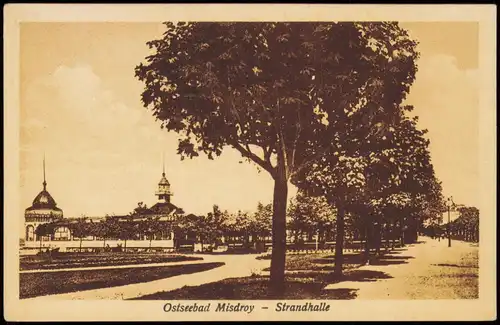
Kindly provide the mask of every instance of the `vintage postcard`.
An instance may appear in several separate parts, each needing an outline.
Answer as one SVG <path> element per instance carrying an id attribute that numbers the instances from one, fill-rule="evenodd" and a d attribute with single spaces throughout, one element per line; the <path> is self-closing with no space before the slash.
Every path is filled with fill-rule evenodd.
<path id="1" fill-rule="evenodd" d="M 496 7 L 485 5 L 200 5 L 11 5 L 4 6 L 4 257 L 4 318 L 9 321 L 74 321 L 78 320 L 155 321 L 297 320 L 301 321 L 422 320 L 496 320 L 496 74 Z"/>

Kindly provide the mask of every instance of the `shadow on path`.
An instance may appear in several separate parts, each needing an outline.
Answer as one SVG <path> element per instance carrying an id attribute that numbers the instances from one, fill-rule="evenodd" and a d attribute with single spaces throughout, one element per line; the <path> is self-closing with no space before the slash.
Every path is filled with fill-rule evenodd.
<path id="1" fill-rule="evenodd" d="M 333 283 L 348 281 L 353 282 L 373 282 L 377 281 L 381 279 L 389 279 L 393 277 L 386 273 L 381 271 L 367 270 L 354 270 L 345 275 Z"/>
<path id="2" fill-rule="evenodd" d="M 388 256 L 383 256 L 376 258 L 375 258 L 370 261 L 370 265 L 378 266 L 389 265 L 407 264 L 409 259 L 413 259 L 415 257 L 400 255 L 394 256 L 386 255 Z"/>
<path id="3" fill-rule="evenodd" d="M 351 289 L 341 288 L 323 291 L 323 283 L 310 280 L 306 281 L 292 277 L 286 277 L 285 286 L 285 294 L 278 296 L 271 294 L 268 289 L 269 281 L 269 277 L 265 276 L 259 276 L 255 277 L 231 278 L 214 283 L 205 284 L 198 286 L 187 286 L 171 291 L 165 292 L 160 292 L 131 299 L 132 300 L 233 300 L 288 299 L 292 300 L 297 299 L 315 299 L 342 300 L 355 299 L 357 296 L 357 289 Z"/>
<path id="4" fill-rule="evenodd" d="M 449 264 L 444 263 L 440 264 L 430 264 L 433 266 L 449 267 L 466 268 L 478 268 L 478 266 L 476 265 L 467 265 Z"/>

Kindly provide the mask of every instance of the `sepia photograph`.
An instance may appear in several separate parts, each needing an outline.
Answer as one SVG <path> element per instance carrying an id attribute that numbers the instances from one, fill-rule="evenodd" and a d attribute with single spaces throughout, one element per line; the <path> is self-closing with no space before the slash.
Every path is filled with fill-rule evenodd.
<path id="1" fill-rule="evenodd" d="M 4 227 L 14 241 L 8 263 L 15 275 L 16 304 L 49 306 L 67 302 L 75 312 L 85 302 L 127 301 L 122 309 L 133 309 L 134 304 L 149 304 L 162 321 L 182 316 L 221 320 L 228 314 L 236 320 L 267 319 L 266 313 L 316 320 L 335 320 L 341 302 L 390 304 L 420 302 L 478 305 L 484 296 L 489 308 L 496 303 L 494 275 L 496 271 L 495 185 L 483 181 L 495 178 L 494 140 L 495 85 L 485 90 L 484 73 L 494 82 L 494 66 L 485 69 L 481 44 L 484 28 L 479 19 L 376 19 L 328 19 L 311 16 L 306 19 L 234 19 L 174 13 L 142 20 L 130 5 L 126 12 L 137 19 L 91 19 L 29 20 L 17 22 L 15 86 L 16 107 L 8 107 L 18 122 L 11 129 L 17 147 L 12 147 L 15 199 L 6 200 L 14 213 L 5 213 Z M 496 309 L 474 313 L 476 320 L 496 319 Z M 67 5 L 55 7 L 77 12 L 78 6 Z M 436 307 L 432 315 L 453 315 Z M 124 319 L 111 309 L 109 319 Z M 486 58 L 495 57 L 494 44 Z M 146 312 L 137 306 L 137 316 Z"/>

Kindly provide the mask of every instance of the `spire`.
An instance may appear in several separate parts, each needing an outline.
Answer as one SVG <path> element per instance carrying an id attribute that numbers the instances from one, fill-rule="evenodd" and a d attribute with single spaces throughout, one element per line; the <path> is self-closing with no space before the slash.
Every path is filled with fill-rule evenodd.
<path id="1" fill-rule="evenodd" d="M 46 179 L 45 164 L 45 154 L 44 152 L 43 161 L 43 180 L 44 178 L 43 185 L 43 189 L 45 192 L 46 188 L 46 184 L 47 186 Z"/>
<path id="2" fill-rule="evenodd" d="M 163 161 L 162 159 L 163 169 L 162 176 L 165 177 L 165 162 L 164 151 L 163 153 L 163 158 L 162 156 Z"/>
<path id="3" fill-rule="evenodd" d="M 165 202 L 169 203 L 170 201 L 170 197 L 172 194 L 170 191 L 170 185 L 165 175 L 165 160 L 164 153 L 163 151 L 162 168 L 162 177 L 159 182 L 158 185 L 158 190 L 154 194 L 158 196 L 159 202 Z"/>

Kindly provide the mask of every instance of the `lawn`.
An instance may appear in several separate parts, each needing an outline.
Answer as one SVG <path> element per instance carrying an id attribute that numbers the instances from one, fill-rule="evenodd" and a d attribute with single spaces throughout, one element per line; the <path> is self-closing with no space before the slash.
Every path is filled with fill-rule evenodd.
<path id="1" fill-rule="evenodd" d="M 78 271 L 45 272 L 31 273 L 20 273 L 20 299 L 53 294 L 66 293 L 79 291 L 117 286 L 151 281 L 175 276 L 183 274 L 188 274 L 210 270 L 224 265 L 224 263 L 203 263 L 199 264 L 168 266 L 144 267 L 140 268 L 128 268 Z"/>
<path id="2" fill-rule="evenodd" d="M 305 270 L 320 271 L 334 271 L 334 264 L 335 256 L 330 253 L 325 254 L 308 254 L 286 255 L 286 265 L 285 267 L 287 271 L 301 271 Z M 343 270 L 349 270 L 358 267 L 363 261 L 363 255 L 359 253 L 352 253 L 344 254 Z M 258 259 L 271 259 L 270 255 L 259 256 Z M 269 267 L 263 270 L 265 271 L 269 271 Z"/>
<path id="3" fill-rule="evenodd" d="M 167 292 L 160 292 L 150 295 L 139 297 L 132 300 L 210 300 L 214 299 L 229 300 L 248 300 L 271 299 L 323 299 L 327 300 L 344 299 L 354 299 L 356 296 L 355 290 L 348 289 L 322 290 L 326 284 L 320 279 L 321 275 L 315 275 L 311 274 L 307 277 L 303 276 L 286 276 L 286 292 L 284 296 L 276 297 L 269 294 L 268 289 L 269 278 L 265 276 L 255 276 L 239 278 L 231 278 L 216 282 L 194 287 L 185 287 L 175 290 Z"/>
<path id="4" fill-rule="evenodd" d="M 24 256 L 20 257 L 20 270 L 51 269 L 89 267 L 118 265 L 147 264 L 153 263 L 174 262 L 200 260 L 203 258 L 173 254 L 147 253 L 108 252 L 110 253 L 56 253 L 51 256 L 47 254 Z"/>
<path id="5" fill-rule="evenodd" d="M 343 281 L 373 281 L 390 277 L 383 272 L 375 271 L 357 270 L 364 260 L 362 254 L 345 254 L 344 259 L 344 275 L 341 280 L 333 274 L 334 264 L 334 257 L 330 252 L 321 254 L 286 255 L 286 270 L 294 273 L 286 273 L 286 290 L 284 295 L 278 297 L 270 295 L 268 291 L 269 276 L 254 276 L 239 278 L 232 278 L 195 287 L 185 287 L 167 292 L 159 292 L 154 294 L 136 298 L 133 300 L 198 300 L 211 299 L 234 300 L 271 299 L 288 299 L 292 300 L 305 299 L 320 299 L 343 300 L 356 298 L 356 289 L 341 289 L 323 290 L 328 284 Z M 270 259 L 270 255 L 257 256 L 257 259 Z M 373 264 L 383 260 L 372 256 Z M 386 257 L 382 257 L 384 262 Z"/>

